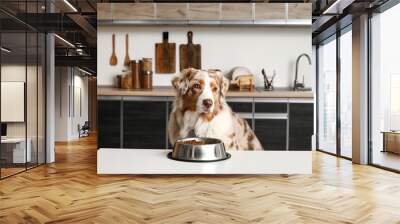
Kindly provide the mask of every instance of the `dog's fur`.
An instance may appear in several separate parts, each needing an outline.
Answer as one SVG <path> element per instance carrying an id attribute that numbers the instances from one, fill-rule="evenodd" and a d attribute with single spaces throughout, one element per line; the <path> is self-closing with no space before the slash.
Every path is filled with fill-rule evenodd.
<path id="1" fill-rule="evenodd" d="M 176 97 L 173 103 L 173 108 L 170 116 L 169 125 L 169 138 L 172 145 L 177 139 L 187 137 L 193 135 L 200 137 L 209 137 L 221 139 L 224 143 L 227 150 L 262 150 L 262 146 L 247 122 L 233 112 L 226 102 L 225 97 L 229 87 L 229 81 L 219 71 L 213 70 L 206 71 L 193 69 L 184 69 L 179 76 L 173 78 L 172 84 L 176 91 Z"/>

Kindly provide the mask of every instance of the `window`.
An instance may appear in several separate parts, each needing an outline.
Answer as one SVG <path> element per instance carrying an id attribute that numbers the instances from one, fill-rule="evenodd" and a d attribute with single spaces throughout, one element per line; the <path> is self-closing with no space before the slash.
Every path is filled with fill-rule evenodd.
<path id="1" fill-rule="evenodd" d="M 29 26 L 7 14 L 0 12 L 0 77 L 1 99 L 0 109 L 2 116 L 0 122 L 2 127 L 1 132 L 2 137 L 0 147 L 0 178 L 4 178 L 37 166 L 41 164 L 45 163 L 45 60 L 46 56 L 45 47 L 46 41 L 45 34 Z M 45 1 L 23 2 L 18 3 L 19 9 L 15 12 L 22 16 L 26 13 L 39 13 Z M 9 6 L 12 2 L 6 2 L 0 1 L 0 7 Z"/>
<path id="2" fill-rule="evenodd" d="M 400 94 L 400 65 L 399 61 L 400 43 L 400 34 L 397 27 L 400 20 L 400 4 L 399 4 L 379 14 L 374 15 L 371 20 L 372 38 L 372 66 L 370 90 L 371 92 L 370 105 L 371 103 L 370 117 L 371 123 L 370 127 L 372 146 L 370 155 L 372 164 L 373 164 L 396 170 L 400 170 L 400 102 L 398 97 Z"/>
<path id="3" fill-rule="evenodd" d="M 318 109 L 319 113 L 318 132 L 318 148 L 323 151 L 326 151 L 332 153 L 336 153 L 336 74 L 336 38 L 324 44 L 319 46 L 318 51 L 319 51 L 318 58 L 319 68 L 318 75 L 319 73 L 318 82 Z"/>
<path id="4" fill-rule="evenodd" d="M 345 157 L 352 158 L 352 33 L 350 28 L 350 30 L 342 34 L 340 38 L 340 145 L 340 155 Z"/>
<path id="5" fill-rule="evenodd" d="M 339 32 L 340 36 L 335 35 L 322 42 L 319 46 L 318 51 L 318 128 L 318 149 L 322 151 L 334 154 L 343 157 L 348 158 L 352 158 L 352 27 L 349 25 Z"/>

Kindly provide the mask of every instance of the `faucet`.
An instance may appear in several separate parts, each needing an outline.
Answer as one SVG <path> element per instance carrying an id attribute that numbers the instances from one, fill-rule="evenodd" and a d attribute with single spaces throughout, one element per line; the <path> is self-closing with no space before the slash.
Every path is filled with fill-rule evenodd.
<path id="1" fill-rule="evenodd" d="M 299 90 L 301 90 L 305 88 L 304 83 L 304 74 L 303 76 L 303 80 L 302 82 L 298 82 L 298 65 L 300 60 L 304 55 L 308 60 L 308 61 L 311 66 L 311 59 L 309 55 L 304 53 L 300 55 L 299 56 L 296 61 L 295 77 L 293 89 L 294 91 Z"/>

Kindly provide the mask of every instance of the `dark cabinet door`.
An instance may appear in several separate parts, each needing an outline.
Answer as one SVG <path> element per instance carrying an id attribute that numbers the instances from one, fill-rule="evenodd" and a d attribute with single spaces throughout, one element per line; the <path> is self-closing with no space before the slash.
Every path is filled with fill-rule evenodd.
<path id="1" fill-rule="evenodd" d="M 228 105 L 231 107 L 232 111 L 236 113 L 240 117 L 247 121 L 247 122 L 252 129 L 253 129 L 253 124 L 252 120 L 253 120 L 252 116 L 253 112 L 253 103 L 251 102 L 246 101 L 242 102 L 236 101 L 228 101 Z"/>
<path id="2" fill-rule="evenodd" d="M 244 118 L 244 119 L 248 124 L 250 127 L 250 128 L 254 130 L 253 127 L 252 119 L 248 119 Z M 239 114 L 239 116 L 240 116 L 240 115 Z"/>
<path id="3" fill-rule="evenodd" d="M 167 119 L 167 125 L 169 124 L 169 121 L 170 117 L 173 107 L 173 102 L 171 101 L 167 101 L 168 108 Z M 173 149 L 173 144 L 170 143 L 169 135 L 168 134 L 168 130 L 169 130 L 168 125 L 167 127 L 167 133 L 166 140 L 167 148 L 169 149 Z"/>
<path id="4" fill-rule="evenodd" d="M 126 148 L 149 149 L 165 149 L 166 137 L 166 118 L 167 114 L 165 101 L 134 101 L 124 100 L 123 105 L 123 147 Z"/>
<path id="5" fill-rule="evenodd" d="M 286 140 L 287 120 L 283 119 L 255 119 L 255 133 L 262 145 L 264 149 L 270 151 L 270 150 L 277 151 L 286 151 Z"/>
<path id="6" fill-rule="evenodd" d="M 289 124 L 289 150 L 297 150 L 301 151 L 306 150 L 311 150 L 312 145 L 313 125 L 313 103 L 291 103 L 289 110 L 290 111 L 289 116 L 290 121 Z"/>
<path id="7" fill-rule="evenodd" d="M 233 101 L 233 102 L 228 101 L 228 104 L 231 108 L 233 112 L 238 113 L 252 113 L 253 111 L 252 106 L 252 102 L 237 102 Z"/>
<path id="8" fill-rule="evenodd" d="M 264 150 L 279 151 L 283 151 L 287 150 L 287 102 L 255 102 L 255 111 L 254 118 L 255 116 L 254 124 L 255 134 L 259 139 L 264 149 Z"/>
<path id="9" fill-rule="evenodd" d="M 98 103 L 98 148 L 120 148 L 121 146 L 120 142 L 121 138 L 121 100 L 99 100 Z"/>
<path id="10" fill-rule="evenodd" d="M 256 102 L 255 105 L 255 111 L 258 113 L 287 113 L 287 103 L 264 103 Z"/>

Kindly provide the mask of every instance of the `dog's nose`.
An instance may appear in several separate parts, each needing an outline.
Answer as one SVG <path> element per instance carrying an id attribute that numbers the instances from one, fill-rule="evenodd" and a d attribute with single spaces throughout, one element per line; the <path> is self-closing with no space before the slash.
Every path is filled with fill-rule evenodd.
<path id="1" fill-rule="evenodd" d="M 208 109 L 212 106 L 213 103 L 211 99 L 204 99 L 203 102 L 203 106 Z"/>

